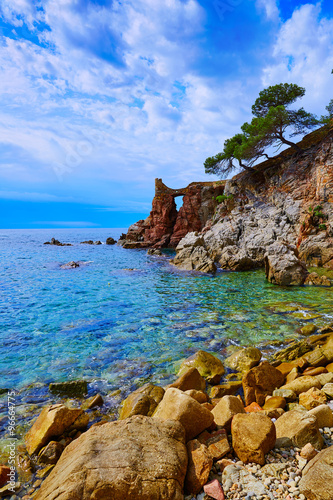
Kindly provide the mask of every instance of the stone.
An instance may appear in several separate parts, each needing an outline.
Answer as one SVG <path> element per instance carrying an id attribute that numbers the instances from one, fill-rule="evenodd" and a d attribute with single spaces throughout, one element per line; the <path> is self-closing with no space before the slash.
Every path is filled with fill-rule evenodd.
<path id="1" fill-rule="evenodd" d="M 106 240 L 106 244 L 109 245 L 115 245 L 117 242 L 114 238 L 110 237 L 109 236 Z"/>
<path id="2" fill-rule="evenodd" d="M 246 413 L 249 413 L 262 411 L 262 407 L 257 403 L 256 402 L 252 402 L 252 403 L 244 408 Z"/>
<path id="3" fill-rule="evenodd" d="M 202 377 L 212 384 L 218 384 L 221 378 L 225 371 L 224 367 L 221 361 L 215 356 L 210 353 L 200 350 L 185 360 L 183 362 L 178 373 L 178 377 L 182 375 L 191 367 L 197 368 L 197 369 Z"/>
<path id="4" fill-rule="evenodd" d="M 321 390 L 317 388 L 310 388 L 309 390 L 299 395 L 299 404 L 303 406 L 308 410 L 309 410 L 318 406 L 326 403 L 326 397 L 325 393 Z"/>
<path id="5" fill-rule="evenodd" d="M 56 383 L 51 383 L 49 386 L 49 391 L 53 394 L 60 396 L 75 397 L 82 398 L 88 392 L 88 388 L 87 381 L 81 380 L 76 381 L 71 381 Z"/>
<path id="6" fill-rule="evenodd" d="M 225 365 L 232 369 L 243 373 L 248 371 L 255 366 L 258 365 L 262 357 L 261 352 L 258 348 L 252 347 L 249 347 L 238 350 L 229 357 L 225 359 Z"/>
<path id="7" fill-rule="evenodd" d="M 306 460 L 309 461 L 313 459 L 318 453 L 312 445 L 311 443 L 307 443 L 301 450 L 300 452 L 300 456 Z"/>
<path id="8" fill-rule="evenodd" d="M 44 408 L 31 428 L 24 438 L 29 455 L 35 454 L 53 438 L 60 436 L 67 430 L 71 428 L 83 429 L 88 425 L 89 418 L 82 409 L 74 408 L 69 408 L 62 404 L 49 406 Z"/>
<path id="9" fill-rule="evenodd" d="M 311 346 L 306 339 L 301 341 L 296 341 L 292 342 L 285 348 L 279 351 L 273 355 L 272 359 L 275 361 L 285 362 L 289 362 L 294 361 L 301 357 L 308 352 L 312 350 Z M 297 364 L 292 364 L 292 369 L 295 365 Z"/>
<path id="10" fill-rule="evenodd" d="M 331 408 L 327 405 L 326 404 L 322 404 L 322 405 L 316 407 L 310 410 L 309 413 L 310 414 L 315 416 L 317 420 L 318 426 L 320 428 L 329 427 L 333 427 L 333 416 Z"/>
<path id="11" fill-rule="evenodd" d="M 303 371 L 303 375 L 311 376 L 315 376 L 323 373 L 327 373 L 327 371 L 325 367 L 308 367 Z"/>
<path id="12" fill-rule="evenodd" d="M 315 387 L 319 389 L 321 388 L 321 384 L 320 383 L 317 379 L 316 377 L 306 376 L 302 376 L 287 384 L 279 388 L 282 389 L 287 389 L 291 390 L 297 395 L 307 391 L 312 388 Z"/>
<path id="13" fill-rule="evenodd" d="M 102 407 L 104 403 L 104 401 L 101 395 L 99 394 L 95 395 L 90 398 L 85 402 L 85 407 L 86 405 L 87 409 L 92 409 L 98 407 Z"/>
<path id="14" fill-rule="evenodd" d="M 178 421 L 183 425 L 186 433 L 186 441 L 188 441 L 199 435 L 204 430 L 210 427 L 214 419 L 213 413 L 203 407 L 194 399 L 178 389 L 174 388 L 168 388 L 154 415 L 154 419 L 165 420 L 170 420 L 170 419 Z"/>
<path id="15" fill-rule="evenodd" d="M 246 468 L 240 465 L 233 464 L 225 467 L 223 471 L 222 476 L 223 488 L 225 493 L 233 493 L 230 490 L 234 484 L 241 485 L 243 492 L 252 492 L 252 498 L 262 497 L 266 494 L 270 499 L 274 498 L 270 495 L 269 491 L 262 482 L 258 480 L 255 476 L 248 472 Z"/>
<path id="16" fill-rule="evenodd" d="M 322 390 L 326 395 L 329 399 L 333 399 L 333 383 L 326 383 L 322 388 Z"/>
<path id="17" fill-rule="evenodd" d="M 162 256 L 163 254 L 161 250 L 153 248 L 149 248 L 151 249 L 148 249 L 147 254 L 149 255 L 158 256 Z"/>
<path id="18" fill-rule="evenodd" d="M 314 457 L 306 466 L 302 472 L 302 478 L 299 484 L 300 492 L 309 500 L 332 500 L 333 496 L 333 445 L 328 448 L 323 450 Z"/>
<path id="19" fill-rule="evenodd" d="M 333 373 L 333 363 L 328 363 L 330 364 L 326 365 L 326 368 L 329 373 Z"/>
<path id="20" fill-rule="evenodd" d="M 316 417 L 308 412 L 295 410 L 292 410 L 282 415 L 275 423 L 277 439 L 282 438 L 288 438 L 292 440 L 293 445 L 301 448 L 310 442 L 316 449 L 321 449 L 323 446 L 323 439 L 319 431 L 318 423 Z"/>
<path id="21" fill-rule="evenodd" d="M 217 479 L 214 479 L 214 480 L 208 483 L 204 486 L 204 493 L 215 500 L 225 500 L 225 498 L 223 490 L 221 486 L 221 485 Z"/>
<path id="22" fill-rule="evenodd" d="M 310 352 L 306 353 L 303 357 L 308 363 L 310 366 L 314 367 L 323 366 L 327 365 L 328 361 L 326 357 L 322 348 L 318 347 L 317 348 Z"/>
<path id="23" fill-rule="evenodd" d="M 219 261 L 220 266 L 222 269 L 226 269 L 234 271 L 246 271 L 260 267 L 261 267 L 261 263 L 251 258 L 248 254 L 246 250 L 239 247 L 235 245 L 231 245 L 223 248 Z"/>
<path id="24" fill-rule="evenodd" d="M 216 266 L 214 262 L 210 257 L 206 249 L 202 246 L 195 246 L 194 248 L 190 247 L 185 248 L 176 254 L 176 255 L 170 262 L 181 270 L 185 270 L 189 271 L 193 270 L 208 273 L 214 273 L 216 270 Z"/>
<path id="25" fill-rule="evenodd" d="M 215 423 L 229 431 L 231 427 L 231 422 L 234 416 L 239 413 L 245 413 L 244 407 L 240 400 L 235 396 L 229 395 L 225 395 L 221 399 L 212 411 Z"/>
<path id="26" fill-rule="evenodd" d="M 34 498 L 38 500 L 122 500 L 126 499 L 137 500 L 157 499 L 164 500 L 183 500 L 182 491 L 188 462 L 184 430 L 178 422 L 172 421 L 161 422 L 146 416 L 137 415 L 125 420 L 105 423 L 104 425 L 92 427 L 67 446 L 54 469 L 44 482 Z"/>
<path id="27" fill-rule="evenodd" d="M 250 405 L 253 402 L 257 402 L 261 407 L 264 403 L 267 395 L 271 395 L 274 390 L 282 385 L 284 381 L 284 377 L 282 373 L 267 362 L 267 361 L 263 361 L 257 366 L 247 372 L 242 381 L 246 406 Z"/>
<path id="28" fill-rule="evenodd" d="M 272 448 L 273 450 L 276 440 L 276 432 L 275 427 L 271 420 L 266 416 L 256 413 L 241 414 L 239 413 L 233 417 L 231 428 L 232 440 L 233 448 L 236 454 L 243 463 L 253 462 L 261 465 L 265 465 L 265 456 Z"/>
<path id="29" fill-rule="evenodd" d="M 74 261 L 70 261 L 70 262 L 60 265 L 60 268 L 63 269 L 72 269 L 80 267 L 80 265 L 79 263 Z"/>
<path id="30" fill-rule="evenodd" d="M 312 378 L 315 378 L 319 383 L 321 387 L 329 383 L 333 382 L 333 373 L 329 372 L 327 373 L 323 373 L 315 376 Z"/>
<path id="31" fill-rule="evenodd" d="M 210 398 L 214 399 L 215 398 L 221 398 L 226 395 L 235 395 L 242 386 L 242 382 L 240 381 L 231 381 L 227 383 L 220 385 L 216 385 L 211 387 L 209 393 Z"/>
<path id="32" fill-rule="evenodd" d="M 120 420 L 139 414 L 148 416 L 152 416 L 155 410 L 162 399 L 165 391 L 162 387 L 156 386 L 152 384 L 146 384 L 132 393 L 123 401 L 119 416 Z"/>
<path id="33" fill-rule="evenodd" d="M 266 465 L 261 468 L 261 472 L 267 476 L 272 477 L 280 478 L 283 473 L 285 472 L 287 464 L 283 463 L 271 463 Z"/>
<path id="34" fill-rule="evenodd" d="M 177 388 L 183 391 L 189 390 L 193 390 L 204 391 L 206 387 L 206 382 L 204 378 L 200 374 L 196 367 L 188 367 L 180 377 L 173 383 L 167 387 L 172 387 Z"/>
<path id="35" fill-rule="evenodd" d="M 9 467 L 5 465 L 0 465 L 0 488 L 1 488 L 7 484 L 10 480 L 10 474 L 11 470 L 10 467 Z"/>
<path id="36" fill-rule="evenodd" d="M 285 376 L 287 376 L 295 367 L 294 363 L 290 362 L 284 362 L 275 367 Z"/>
<path id="37" fill-rule="evenodd" d="M 264 259 L 265 261 L 265 271 L 267 280 L 271 283 L 284 286 L 298 286 L 303 285 L 308 274 L 306 267 L 298 258 L 296 248 L 291 245 L 283 243 L 277 241 L 267 248 Z"/>
<path id="38" fill-rule="evenodd" d="M 199 435 L 198 440 L 207 446 L 209 452 L 211 456 L 214 460 L 219 460 L 228 453 L 230 452 L 230 447 L 225 429 L 221 429 L 211 433 L 206 432 L 206 431 Z"/>
<path id="39" fill-rule="evenodd" d="M 281 397 L 285 399 L 286 401 L 287 402 L 291 402 L 296 400 L 297 398 L 297 396 L 295 392 L 290 389 L 284 389 L 280 388 L 273 391 L 273 397 Z"/>
<path id="40" fill-rule="evenodd" d="M 285 382 L 285 384 L 287 384 L 293 381 L 299 377 L 299 374 L 298 367 L 294 367 L 286 377 Z"/>
<path id="41" fill-rule="evenodd" d="M 277 396 L 273 396 L 267 400 L 266 401 L 263 407 L 264 410 L 270 410 L 280 408 L 284 409 L 286 405 L 286 399 L 283 397 Z"/>
<path id="42" fill-rule="evenodd" d="M 49 241 L 51 242 L 45 242 L 44 245 L 48 245 L 61 246 L 72 246 L 72 244 L 64 243 L 62 243 L 58 240 L 54 238 L 53 238 Z"/>
<path id="43" fill-rule="evenodd" d="M 313 273 L 308 274 L 304 283 L 305 285 L 314 286 L 321 286 L 330 287 L 331 283 L 330 279 L 323 275 L 323 276 L 318 275 L 316 272 L 311 272 Z"/>
<path id="44" fill-rule="evenodd" d="M 305 336 L 307 336 L 312 335 L 315 331 L 316 333 L 317 327 L 313 324 L 306 324 L 308 325 L 304 325 L 300 330 L 300 333 Z"/>
<path id="45" fill-rule="evenodd" d="M 189 494 L 195 495 L 199 493 L 204 485 L 207 483 L 211 469 L 213 465 L 213 460 L 206 446 L 195 439 L 188 442 L 187 444 L 188 462 L 188 466 L 185 481 L 185 491 Z"/>
<path id="46" fill-rule="evenodd" d="M 38 457 L 38 463 L 41 464 L 56 464 L 60 457 L 64 449 L 64 445 L 62 443 L 54 441 L 50 441 L 45 448 L 44 448 L 39 452 Z"/>
<path id="47" fill-rule="evenodd" d="M 201 391 L 198 391 L 194 389 L 189 390 L 183 392 L 186 394 L 193 398 L 200 403 L 200 404 L 205 403 L 208 401 L 208 396 L 205 392 Z"/>

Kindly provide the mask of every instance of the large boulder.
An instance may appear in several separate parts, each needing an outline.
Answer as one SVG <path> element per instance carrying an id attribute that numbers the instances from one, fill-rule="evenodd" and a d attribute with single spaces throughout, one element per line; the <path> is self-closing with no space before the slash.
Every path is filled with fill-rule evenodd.
<path id="1" fill-rule="evenodd" d="M 247 254 L 246 250 L 235 245 L 231 245 L 233 246 L 228 246 L 223 249 L 219 262 L 221 268 L 230 270 L 235 271 L 245 271 L 261 267 L 261 262 L 254 260 Z"/>
<path id="2" fill-rule="evenodd" d="M 316 417 L 319 429 L 320 428 L 329 427 L 333 427 L 333 414 L 331 409 L 328 405 L 324 404 L 317 406 L 309 411 L 309 414 L 313 415 Z"/>
<path id="3" fill-rule="evenodd" d="M 100 426 L 94 426 L 66 447 L 58 463 L 42 485 L 34 499 L 39 500 L 122 500 L 126 499 L 137 500 L 157 499 L 164 500 L 183 500 L 183 487 L 187 466 L 187 455 L 184 430 L 178 422 L 170 421 L 163 422 L 144 416 L 138 415 L 125 420 L 107 423 Z"/>
<path id="4" fill-rule="evenodd" d="M 28 453 L 31 455 L 39 452 L 39 450 L 49 442 L 52 438 L 61 436 L 65 431 L 71 428 L 82 429 L 86 427 L 89 421 L 89 417 L 82 409 L 74 408 L 69 408 L 62 404 L 49 406 L 44 408 L 25 437 L 25 441 Z"/>
<path id="5" fill-rule="evenodd" d="M 324 392 L 317 388 L 313 387 L 308 390 L 309 391 L 304 392 L 299 395 L 299 404 L 303 406 L 308 410 L 310 410 L 318 406 L 326 403 L 326 396 Z"/>
<path id="6" fill-rule="evenodd" d="M 321 449 L 323 446 L 323 439 L 320 433 L 317 418 L 306 411 L 292 410 L 285 413 L 275 421 L 276 433 L 277 439 L 285 438 L 289 438 L 294 446 L 301 448 L 310 442 L 316 449 Z"/>
<path id="7" fill-rule="evenodd" d="M 222 363 L 216 356 L 204 351 L 200 350 L 182 362 L 178 375 L 179 376 L 183 375 L 187 371 L 189 367 L 196 367 L 202 377 L 206 379 L 209 383 L 214 384 L 218 384 L 221 378 L 225 371 Z"/>
<path id="8" fill-rule="evenodd" d="M 262 355 L 259 349 L 255 347 L 247 347 L 238 350 L 235 352 L 225 360 L 225 364 L 232 369 L 241 372 L 246 372 L 255 366 L 259 364 Z"/>
<path id="9" fill-rule="evenodd" d="M 245 401 L 247 406 L 256 401 L 261 407 L 265 402 L 266 395 L 272 395 L 273 391 L 281 386 L 282 386 L 285 377 L 281 372 L 266 361 L 263 361 L 257 366 L 248 371 L 243 378 L 242 382 L 243 386 Z"/>
<path id="10" fill-rule="evenodd" d="M 323 450 L 314 457 L 306 466 L 303 471 L 301 480 L 299 484 L 300 492 L 309 500 L 332 500 L 333 496 L 333 445 L 328 448 Z"/>
<path id="11" fill-rule="evenodd" d="M 268 281 L 274 284 L 286 286 L 294 285 L 297 286 L 303 285 L 308 274 L 306 267 L 299 259 L 297 255 L 296 248 L 288 244 L 279 242 L 275 242 L 266 249 L 265 259 L 265 267 L 266 277 Z"/>
<path id="12" fill-rule="evenodd" d="M 195 246 L 194 248 L 187 247 L 177 253 L 175 257 L 170 262 L 180 269 L 189 271 L 193 270 L 208 273 L 214 273 L 216 270 L 216 266 L 214 262 L 207 251 L 203 246 Z"/>
<path id="13" fill-rule="evenodd" d="M 292 391 L 297 395 L 301 394 L 301 393 L 305 392 L 314 387 L 320 389 L 321 385 L 319 381 L 316 377 L 308 376 L 302 376 L 298 378 L 297 378 L 291 382 L 285 385 L 280 387 L 281 390 L 287 389 Z"/>
<path id="14" fill-rule="evenodd" d="M 265 465 L 265 456 L 272 448 L 273 450 L 276 440 L 276 432 L 275 427 L 270 418 L 264 415 L 257 413 L 250 413 L 244 414 L 238 413 L 233 418 L 231 428 L 232 440 L 232 444 L 235 452 L 240 459 L 245 463 L 253 462 L 261 465 Z"/>
<path id="15" fill-rule="evenodd" d="M 231 395 L 227 395 L 222 397 L 218 403 L 212 411 L 214 418 L 215 423 L 229 431 L 231 427 L 231 423 L 234 415 L 241 413 L 245 413 L 244 407 L 242 403 L 236 396 Z"/>
<path id="16" fill-rule="evenodd" d="M 195 439 L 188 442 L 187 444 L 188 460 L 189 460 L 185 482 L 185 489 L 187 493 L 195 495 L 199 493 L 204 485 L 207 483 L 213 463 L 213 459 L 210 454 L 206 446 Z"/>
<path id="17" fill-rule="evenodd" d="M 164 394 L 164 390 L 162 387 L 156 386 L 152 384 L 145 384 L 145 385 L 132 393 L 122 402 L 122 407 L 120 411 L 119 419 L 125 419 L 134 415 L 140 414 L 141 415 L 152 416 L 155 410 L 162 399 Z"/>
<path id="18" fill-rule="evenodd" d="M 213 414 L 190 396 L 175 388 L 168 388 L 154 415 L 154 419 L 165 420 L 175 420 L 180 422 L 185 429 L 187 441 L 191 440 L 211 425 L 214 419 Z"/>

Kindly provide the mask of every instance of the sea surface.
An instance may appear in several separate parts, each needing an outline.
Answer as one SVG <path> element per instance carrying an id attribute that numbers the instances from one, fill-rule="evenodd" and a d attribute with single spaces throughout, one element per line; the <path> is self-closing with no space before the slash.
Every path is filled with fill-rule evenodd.
<path id="1" fill-rule="evenodd" d="M 171 252 L 166 252 L 163 257 L 148 256 L 146 250 L 126 250 L 116 245 L 82 245 L 81 241 L 91 239 L 105 241 L 108 236 L 119 238 L 122 229 L 47 229 L 43 230 L 0 230 L 0 337 L 1 345 L 0 368 L 0 388 L 21 390 L 32 384 L 40 386 L 59 381 L 85 379 L 95 388 L 105 393 L 119 389 L 126 392 L 148 381 L 164 384 L 172 380 L 180 360 L 203 348 L 224 357 L 233 345 L 273 346 L 276 341 L 299 337 L 298 329 L 310 322 L 320 326 L 333 321 L 333 295 L 330 289 L 305 287 L 281 288 L 267 283 L 263 271 L 238 273 L 220 272 L 213 277 L 192 272 L 181 272 L 170 265 Z M 53 237 L 74 244 L 70 247 L 57 247 L 42 244 Z M 60 266 L 72 260 L 81 262 L 80 268 L 63 270 Z"/>

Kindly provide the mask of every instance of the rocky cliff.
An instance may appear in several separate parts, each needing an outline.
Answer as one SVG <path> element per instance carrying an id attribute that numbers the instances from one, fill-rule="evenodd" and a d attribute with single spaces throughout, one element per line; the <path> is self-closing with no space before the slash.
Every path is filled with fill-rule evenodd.
<path id="1" fill-rule="evenodd" d="M 130 228 L 125 241 L 125 246 L 176 246 L 177 254 L 173 263 L 183 269 L 196 269 L 202 271 L 214 271 L 217 267 L 233 270 L 243 270 L 270 265 L 272 252 L 268 251 L 273 244 L 283 259 L 302 260 L 309 266 L 321 266 L 333 269 L 333 128 L 325 127 L 305 136 L 299 144 L 303 151 L 295 156 L 293 149 L 287 149 L 274 158 L 257 165 L 254 173 L 242 172 L 229 180 L 218 183 L 191 184 L 184 190 L 170 190 L 158 179 L 152 212 L 146 221 L 141 221 Z M 177 214 L 174 200 L 180 191 L 184 196 L 183 206 Z M 299 263 L 297 273 L 303 281 L 307 278 Z M 274 283 L 274 271 L 267 269 L 268 273 Z"/>

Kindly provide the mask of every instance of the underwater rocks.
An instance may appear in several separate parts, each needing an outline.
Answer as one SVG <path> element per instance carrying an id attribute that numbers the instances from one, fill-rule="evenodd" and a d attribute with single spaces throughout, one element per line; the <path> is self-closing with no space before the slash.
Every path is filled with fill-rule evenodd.
<path id="1" fill-rule="evenodd" d="M 72 269 L 80 267 L 80 265 L 79 263 L 74 261 L 71 261 L 67 263 L 59 266 L 61 267 L 59 268 L 64 269 Z"/>
<path id="2" fill-rule="evenodd" d="M 85 240 L 87 241 L 83 241 L 79 244 L 97 245 L 101 245 L 103 243 L 99 240 L 95 241 L 91 240 Z"/>
<path id="3" fill-rule="evenodd" d="M 78 381 L 70 381 L 55 383 L 50 383 L 49 388 L 50 393 L 61 396 L 76 397 L 83 397 L 88 391 L 88 386 L 87 381 L 82 381 L 76 380 Z"/>

